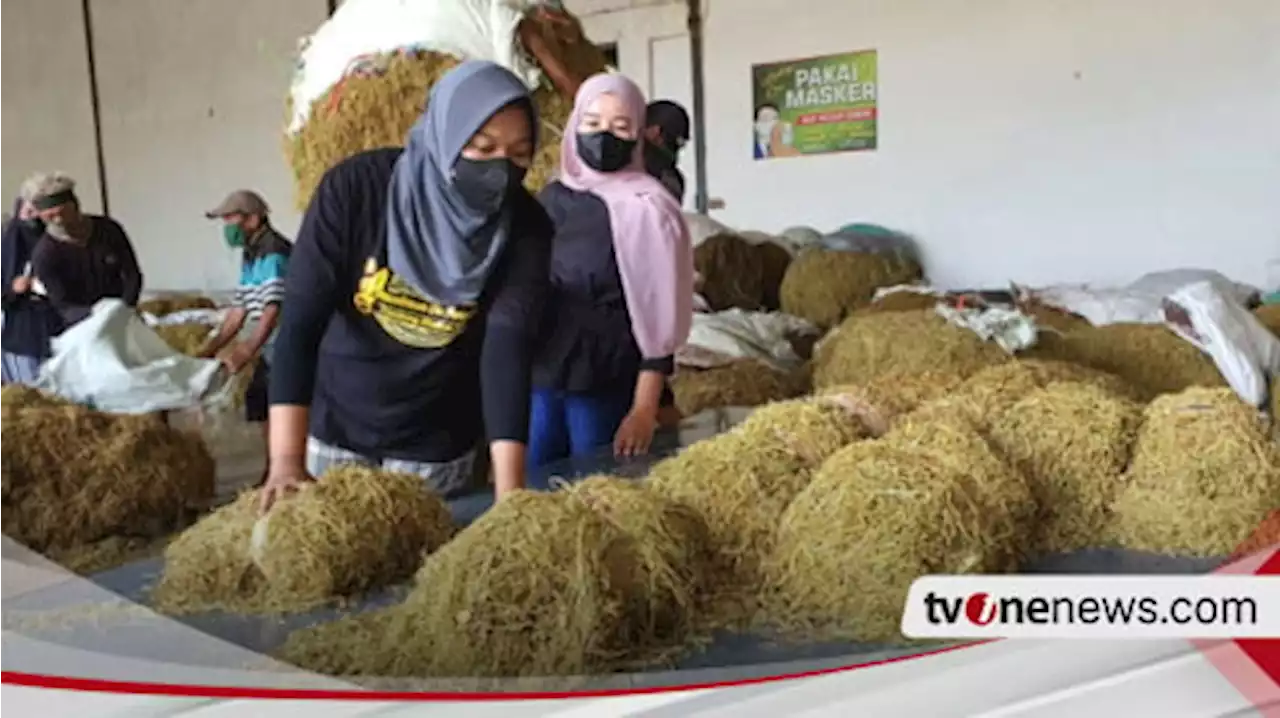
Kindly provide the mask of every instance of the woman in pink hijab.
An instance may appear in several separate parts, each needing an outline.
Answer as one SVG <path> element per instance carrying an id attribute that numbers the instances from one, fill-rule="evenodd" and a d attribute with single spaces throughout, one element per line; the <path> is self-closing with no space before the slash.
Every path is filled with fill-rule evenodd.
<path id="1" fill-rule="evenodd" d="M 645 122 L 646 100 L 633 82 L 619 74 L 598 74 L 580 87 L 562 143 L 560 177 L 543 190 L 540 199 L 556 227 L 551 264 L 551 289 L 544 316 L 544 341 L 535 363 L 528 458 L 531 469 L 571 456 L 590 454 L 611 442 L 617 454 L 627 456 L 646 453 L 652 440 L 668 376 L 674 371 L 674 353 L 688 338 L 693 312 L 693 260 L 691 243 L 679 204 L 666 188 L 644 170 L 642 135 Z"/>

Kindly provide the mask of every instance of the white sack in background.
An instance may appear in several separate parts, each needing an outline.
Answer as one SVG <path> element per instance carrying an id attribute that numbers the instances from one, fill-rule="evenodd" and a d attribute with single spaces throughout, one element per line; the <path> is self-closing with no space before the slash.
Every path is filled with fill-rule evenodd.
<path id="1" fill-rule="evenodd" d="M 733 230 L 706 215 L 686 212 L 684 216 L 693 247 L 697 247 L 708 238 L 715 235 L 725 233 L 733 233 Z"/>
<path id="2" fill-rule="evenodd" d="M 1280 375 L 1280 341 L 1253 314 L 1211 282 L 1203 281 L 1182 287 L 1168 297 L 1169 301 L 1183 308 L 1190 319 L 1193 332 L 1189 332 L 1177 322 L 1167 320 L 1166 325 L 1180 336 L 1198 347 L 1211 357 L 1230 386 L 1243 401 L 1258 407 L 1264 406 L 1268 398 L 1270 377 Z"/>
<path id="3" fill-rule="evenodd" d="M 1238 304 L 1245 305 L 1260 294 L 1259 288 L 1233 281 L 1216 271 L 1199 269 L 1184 268 L 1154 272 L 1144 275 L 1129 285 L 1128 289 L 1136 293 L 1165 297 L 1191 284 L 1206 282 L 1212 285 L 1220 294 L 1233 300 Z"/>
<path id="4" fill-rule="evenodd" d="M 177 352 L 145 324 L 135 310 L 118 299 L 104 299 L 97 303 L 88 317 L 53 340 L 53 356 L 41 369 L 37 387 L 77 403 L 86 404 L 104 412 L 132 414 L 181 409 L 196 406 L 228 385 L 220 361 L 194 359 Z"/>
<path id="5" fill-rule="evenodd" d="M 1046 305 L 1079 315 L 1095 326 L 1123 323 L 1155 324 L 1164 322 L 1161 307 L 1162 295 L 1137 294 L 1125 289 L 1095 289 L 1084 285 L 1068 286 L 1064 285 L 1032 291 L 1033 296 Z"/>
<path id="6" fill-rule="evenodd" d="M 938 304 L 935 309 L 938 315 L 957 327 L 968 329 L 986 341 L 994 341 L 1008 353 L 1012 354 L 1030 347 L 1036 343 L 1038 332 L 1034 319 L 1017 310 L 999 307 L 973 308 L 960 309 L 946 304 Z"/>
<path id="7" fill-rule="evenodd" d="M 823 236 L 821 232 L 811 227 L 805 226 L 798 226 L 785 229 L 778 238 L 778 239 L 787 244 L 794 252 L 807 246 L 813 245 L 821 243 Z"/>
<path id="8" fill-rule="evenodd" d="M 689 339 L 684 347 L 677 354 L 677 364 L 707 368 L 722 365 L 738 359 L 759 359 L 785 372 L 798 367 L 803 361 L 795 352 L 788 337 L 794 334 L 817 334 L 817 327 L 802 319 L 782 313 L 749 312 L 737 308 L 712 314 L 695 314 Z"/>
<path id="9" fill-rule="evenodd" d="M 194 323 L 216 326 L 220 325 L 227 310 L 223 309 L 190 309 L 170 313 L 162 316 L 158 316 L 148 313 L 142 313 L 143 320 L 149 326 L 163 326 Z"/>
<path id="10" fill-rule="evenodd" d="M 1219 273 L 1210 270 L 1178 269 L 1147 274 L 1125 287 L 1109 288 L 1094 288 L 1087 285 L 1063 285 L 1034 290 L 1033 295 L 1043 303 L 1082 316 L 1095 326 L 1124 323 L 1159 324 L 1164 322 L 1162 303 L 1165 297 L 1190 284 L 1207 281 L 1225 296 L 1242 305 L 1258 292 L 1256 288 L 1234 282 Z"/>
<path id="11" fill-rule="evenodd" d="M 403 48 L 437 51 L 463 58 L 493 61 L 510 69 L 523 79 L 531 89 L 536 87 L 541 77 L 541 70 L 517 49 L 515 30 L 527 9 L 539 4 L 530 0 L 345 0 L 331 17 L 305 42 L 291 92 L 293 113 L 289 131 L 294 134 L 306 123 L 312 104 L 345 76 L 352 61 L 364 55 L 388 53 Z"/>
<path id="12" fill-rule="evenodd" d="M 877 288 L 873 295 L 873 303 L 879 301 L 889 295 L 900 293 L 909 293 L 918 294 L 935 297 L 940 301 L 947 296 L 946 290 L 939 289 L 925 284 L 900 284 L 887 287 Z"/>

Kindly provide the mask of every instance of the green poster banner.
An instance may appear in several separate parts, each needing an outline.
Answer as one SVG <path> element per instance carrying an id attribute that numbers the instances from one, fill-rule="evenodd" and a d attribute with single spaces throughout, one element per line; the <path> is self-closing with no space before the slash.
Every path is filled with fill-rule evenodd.
<path id="1" fill-rule="evenodd" d="M 875 149 L 877 145 L 877 51 L 870 50 L 753 66 L 753 152 L 756 160 L 786 157 Z"/>

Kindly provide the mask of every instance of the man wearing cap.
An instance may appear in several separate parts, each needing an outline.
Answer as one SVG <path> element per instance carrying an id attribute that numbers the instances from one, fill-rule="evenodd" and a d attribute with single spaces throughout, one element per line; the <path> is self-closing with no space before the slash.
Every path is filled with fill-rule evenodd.
<path id="1" fill-rule="evenodd" d="M 681 105 L 669 100 L 658 100 L 649 104 L 646 111 L 644 158 L 647 172 L 660 181 L 682 204 L 685 190 L 685 179 L 677 167 L 679 151 L 689 139 L 690 127 L 689 115 Z"/>
<path id="2" fill-rule="evenodd" d="M 143 277 L 131 242 L 120 224 L 110 218 L 82 213 L 76 194 L 74 180 L 62 173 L 36 175 L 25 182 L 23 192 L 45 226 L 45 235 L 32 252 L 31 271 L 33 287 L 37 281 L 41 292 L 61 317 L 63 330 L 85 319 L 99 299 L 118 298 L 131 306 L 136 306 L 143 284 Z"/>
<path id="3" fill-rule="evenodd" d="M 268 220 L 269 208 L 261 196 L 249 190 L 237 190 L 226 197 L 218 206 L 206 213 L 206 218 L 223 220 L 223 237 L 228 247 L 242 252 L 241 273 L 232 308 L 226 315 L 215 337 L 204 350 L 206 357 L 219 356 L 230 371 L 237 372 L 252 365 L 254 374 L 245 396 L 246 420 L 266 424 L 268 411 L 267 388 L 270 367 L 272 343 L 284 294 L 284 279 L 293 244 L 273 228 Z M 236 341 L 248 325 L 248 337 L 241 341 Z"/>

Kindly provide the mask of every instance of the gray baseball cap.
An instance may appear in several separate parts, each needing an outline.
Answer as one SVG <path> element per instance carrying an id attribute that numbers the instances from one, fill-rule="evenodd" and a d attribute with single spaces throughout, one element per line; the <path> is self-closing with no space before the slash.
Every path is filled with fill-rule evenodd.
<path id="1" fill-rule="evenodd" d="M 218 205 L 206 213 L 206 217 L 211 219 L 234 214 L 257 215 L 266 216 L 269 212 L 269 207 L 263 198 L 255 192 L 243 189 L 232 192 Z"/>

